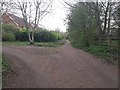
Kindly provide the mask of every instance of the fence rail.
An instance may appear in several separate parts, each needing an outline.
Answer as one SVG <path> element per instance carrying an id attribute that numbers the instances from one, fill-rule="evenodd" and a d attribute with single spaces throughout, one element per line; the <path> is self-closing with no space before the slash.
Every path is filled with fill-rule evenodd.
<path id="1" fill-rule="evenodd" d="M 107 39 L 114 40 L 119 40 L 119 37 L 115 37 L 111 36 L 110 37 L 106 36 L 104 36 L 99 39 L 101 40 L 109 40 Z"/>

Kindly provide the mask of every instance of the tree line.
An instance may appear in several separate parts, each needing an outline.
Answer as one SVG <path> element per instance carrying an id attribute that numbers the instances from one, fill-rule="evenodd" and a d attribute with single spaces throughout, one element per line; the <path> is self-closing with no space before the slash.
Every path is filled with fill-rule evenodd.
<path id="1" fill-rule="evenodd" d="M 75 4 L 70 6 L 70 14 L 68 16 L 68 35 L 71 42 L 72 43 L 74 44 L 82 47 L 83 46 L 89 47 L 92 44 L 96 44 L 94 43 L 102 38 L 107 37 L 109 41 L 110 40 L 109 37 L 116 36 L 114 37 L 118 37 L 119 26 L 120 20 L 119 22 L 120 14 L 120 2 L 78 2 Z"/>
<path id="2" fill-rule="evenodd" d="M 50 12 L 52 5 L 53 0 L 33 0 L 32 2 L 27 0 L 20 0 L 12 1 L 14 0 L 11 0 L 7 1 L 1 1 L 0 4 L 0 15 L 2 16 L 3 13 L 8 13 L 8 12 L 16 14 L 22 16 L 23 20 L 25 24 L 25 28 L 27 29 L 28 37 L 30 44 L 34 44 L 35 43 L 34 41 L 34 37 L 35 31 L 38 27 L 39 25 L 40 27 L 40 22 L 49 12 L 50 14 Z M 0 21 L 1 28 L 2 26 L 2 19 L 0 19 L 1 23 Z"/>
<path id="3" fill-rule="evenodd" d="M 22 28 L 17 28 L 17 27 L 11 24 L 6 24 L 1 28 L 3 28 L 2 35 L 2 41 L 9 41 L 7 42 L 12 41 L 10 42 L 18 41 L 22 42 L 25 41 L 29 41 L 28 35 L 28 31 L 25 27 L 21 29 Z M 34 31 L 34 41 L 37 42 L 57 42 L 63 40 L 65 38 L 64 33 L 56 31 L 52 31 L 51 29 L 51 31 L 46 29 L 40 28 Z"/>
<path id="4" fill-rule="evenodd" d="M 65 2 L 69 7 L 69 9 L 68 9 L 70 13 L 69 13 L 67 18 L 68 20 L 68 27 L 67 31 L 68 37 L 73 47 L 80 48 L 97 56 L 103 58 L 107 61 L 111 63 L 118 61 L 118 55 L 120 51 L 118 46 L 120 42 L 119 38 L 120 24 L 120 2 L 80 2 L 80 0 L 78 0 L 75 4 L 71 4 L 67 2 Z"/>

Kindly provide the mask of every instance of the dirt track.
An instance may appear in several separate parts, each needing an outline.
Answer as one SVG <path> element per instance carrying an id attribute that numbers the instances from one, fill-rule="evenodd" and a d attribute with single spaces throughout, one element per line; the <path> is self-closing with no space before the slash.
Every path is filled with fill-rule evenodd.
<path id="1" fill-rule="evenodd" d="M 6 85 L 7 88 L 11 87 L 14 88 L 117 88 L 118 86 L 118 71 L 117 66 L 112 65 L 104 63 L 97 59 L 91 55 L 81 50 L 77 49 L 71 47 L 69 42 L 68 41 L 65 45 L 59 48 L 46 48 L 30 46 L 3 46 L 3 52 L 8 59 L 8 62 L 11 66 L 11 68 L 15 75 L 11 75 L 13 76 L 6 81 L 8 81 Z"/>

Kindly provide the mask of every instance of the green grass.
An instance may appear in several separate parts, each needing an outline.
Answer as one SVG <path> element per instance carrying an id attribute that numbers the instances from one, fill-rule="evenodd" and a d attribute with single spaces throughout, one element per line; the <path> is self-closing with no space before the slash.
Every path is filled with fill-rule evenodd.
<path id="1" fill-rule="evenodd" d="M 34 44 L 37 46 L 46 47 L 56 47 L 60 46 L 56 43 L 50 42 L 40 42 L 42 43 L 38 43 Z"/>
<path id="2" fill-rule="evenodd" d="M 59 47 L 65 43 L 65 40 L 60 40 L 56 42 L 39 42 L 35 43 L 36 46 L 47 47 Z"/>
<path id="3" fill-rule="evenodd" d="M 0 68 L 3 72 L 7 70 L 9 67 L 9 66 L 6 61 L 6 58 L 4 56 L 0 56 L 0 60 L 1 64 L 0 62 Z"/>
<path id="4" fill-rule="evenodd" d="M 21 42 L 19 41 L 15 41 L 13 42 L 2 42 L 3 45 L 12 45 L 21 46 L 25 46 L 30 45 L 30 43 L 26 41 Z"/>
<path id="5" fill-rule="evenodd" d="M 109 46 L 99 43 L 95 45 L 91 45 L 90 47 L 80 47 L 79 45 L 73 44 L 71 45 L 75 48 L 83 49 L 83 50 L 92 54 L 98 57 L 99 58 L 100 58 L 105 61 L 112 63 L 114 63 L 115 60 L 115 62 L 118 61 L 118 51 L 119 53 L 118 45 L 118 41 L 112 41 L 111 44 L 111 46 L 107 45 Z"/>
<path id="6" fill-rule="evenodd" d="M 110 56 L 109 55 L 110 49 L 106 46 L 101 46 L 97 45 L 99 46 L 95 45 L 93 45 L 87 48 L 84 48 L 85 51 L 90 52 L 90 53 L 102 58 L 106 58 Z"/>
<path id="7" fill-rule="evenodd" d="M 112 63 L 118 63 L 115 61 L 118 61 L 118 49 L 116 48 L 112 48 L 107 46 L 93 45 L 87 48 L 83 48 L 84 50 L 100 58 L 101 58 L 106 61 Z"/>
<path id="8" fill-rule="evenodd" d="M 57 42 L 35 42 L 35 46 L 48 47 L 58 47 L 64 44 L 65 42 L 65 40 L 61 40 Z M 23 42 L 17 41 L 13 42 L 4 42 L 1 44 L 6 45 L 11 45 L 22 46 L 26 46 L 30 45 L 30 43 L 26 41 L 21 41 Z"/>

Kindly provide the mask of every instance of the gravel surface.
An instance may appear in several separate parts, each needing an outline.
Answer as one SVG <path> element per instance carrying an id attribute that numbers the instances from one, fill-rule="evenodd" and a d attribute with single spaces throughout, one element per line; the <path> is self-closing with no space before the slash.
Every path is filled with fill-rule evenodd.
<path id="1" fill-rule="evenodd" d="M 14 75 L 9 75 L 4 86 L 2 87 L 9 88 L 117 88 L 118 86 L 118 67 L 115 65 L 113 65 L 102 62 L 98 59 L 94 57 L 90 54 L 79 49 L 72 48 L 69 42 L 66 42 L 64 46 L 57 48 L 40 47 L 30 46 L 3 46 L 3 52 L 8 60 L 7 62 L 11 65 L 11 69 Z"/>

